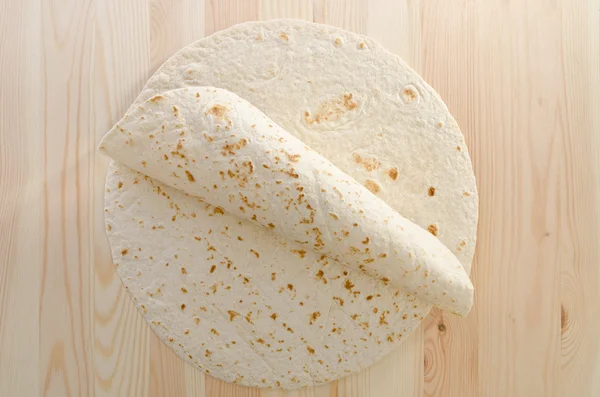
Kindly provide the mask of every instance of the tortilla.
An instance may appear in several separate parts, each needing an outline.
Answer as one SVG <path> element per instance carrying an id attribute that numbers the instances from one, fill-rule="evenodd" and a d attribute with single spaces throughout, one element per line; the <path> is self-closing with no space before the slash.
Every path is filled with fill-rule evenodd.
<path id="1" fill-rule="evenodd" d="M 404 294 L 462 315 L 470 310 L 473 298 L 473 287 L 461 264 L 439 240 L 425 230 L 404 218 L 365 188 L 306 145 L 285 131 L 248 102 L 228 91 L 211 87 L 194 87 L 167 91 L 150 99 L 126 115 L 105 137 L 100 145 L 100 150 L 131 168 L 218 207 L 218 214 L 225 212 L 273 231 L 285 240 L 295 241 L 302 246 L 301 254 L 311 249 L 399 288 Z"/>
<path id="2" fill-rule="evenodd" d="M 380 359 L 411 333 L 431 308 L 425 302 L 399 295 L 401 291 L 331 260 L 320 261 L 312 249 L 302 257 L 291 252 L 295 243 L 284 242 L 263 228 L 214 212 L 216 208 L 142 175 L 113 160 L 107 178 L 106 208 L 107 232 L 118 273 L 150 326 L 180 357 L 215 377 L 249 386 L 293 388 L 326 382 L 362 369 Z M 240 24 L 192 44 L 171 57 L 152 77 L 130 110 L 164 91 L 189 86 L 215 86 L 225 88 L 248 100 L 276 123 L 314 149 L 354 179 L 363 184 L 395 210 L 438 237 L 469 271 L 474 251 L 478 201 L 474 175 L 462 134 L 438 95 L 402 61 L 370 39 L 337 28 L 293 20 L 278 20 Z M 256 254 L 248 250 L 261 243 L 265 250 Z"/>

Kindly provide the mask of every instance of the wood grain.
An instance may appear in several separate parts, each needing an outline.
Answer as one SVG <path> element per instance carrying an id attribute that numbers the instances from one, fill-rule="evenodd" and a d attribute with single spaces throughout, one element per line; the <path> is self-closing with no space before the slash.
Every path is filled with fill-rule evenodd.
<path id="1" fill-rule="evenodd" d="M 40 137 L 43 121 L 40 84 L 41 43 L 39 39 L 41 31 L 39 21 L 41 13 L 40 5 L 33 1 L 0 1 L 0 90 L 0 396 L 25 395 L 40 396 L 40 384 L 37 373 L 30 370 L 38 367 L 40 360 L 40 299 L 41 271 L 44 254 L 43 236 L 39 231 L 43 226 L 43 207 L 41 203 L 43 188 L 42 166 L 43 162 L 42 146 L 33 140 Z M 28 117 L 21 117 L 24 111 L 28 112 Z"/>
<path id="2" fill-rule="evenodd" d="M 458 1 L 430 0 L 186 0 L 80 1 L 0 0 L 0 327 L 0 396 L 206 396 L 331 397 L 335 396 L 590 397 L 600 396 L 600 247 L 597 242 L 600 237 L 600 0 Z M 287 392 L 239 387 L 206 376 L 180 360 L 155 337 L 133 305 L 114 271 L 104 231 L 102 195 L 108 159 L 95 154 L 95 145 L 108 128 L 121 117 L 153 71 L 179 48 L 201 37 L 246 20 L 292 17 L 330 24 L 374 37 L 391 51 L 399 54 L 439 92 L 462 128 L 472 156 L 481 196 L 478 244 L 472 275 L 476 288 L 475 310 L 464 320 L 434 310 L 417 332 L 390 356 L 361 373 L 315 388 Z"/>

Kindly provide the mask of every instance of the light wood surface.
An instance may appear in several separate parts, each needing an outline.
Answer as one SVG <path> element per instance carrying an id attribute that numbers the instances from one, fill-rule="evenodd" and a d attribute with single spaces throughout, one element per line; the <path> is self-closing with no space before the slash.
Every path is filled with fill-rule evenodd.
<path id="1" fill-rule="evenodd" d="M 600 51 L 600 0 L 313 0 L 84 0 L 78 1 L 0 0 L 0 396 L 208 396 L 307 396 L 579 397 L 600 397 Z M 102 197 L 107 159 L 96 154 L 95 147 L 102 134 L 122 115 L 154 70 L 177 49 L 203 36 L 245 20 L 293 17 L 331 24 L 374 37 L 392 51 L 401 55 L 440 93 L 459 122 L 469 144 L 481 194 L 478 247 L 472 275 L 476 288 L 476 307 L 465 320 L 434 311 L 411 338 L 381 362 L 359 374 L 317 388 L 288 393 L 244 388 L 217 381 L 184 364 L 153 335 L 127 296 L 113 268 L 104 231 Z"/>

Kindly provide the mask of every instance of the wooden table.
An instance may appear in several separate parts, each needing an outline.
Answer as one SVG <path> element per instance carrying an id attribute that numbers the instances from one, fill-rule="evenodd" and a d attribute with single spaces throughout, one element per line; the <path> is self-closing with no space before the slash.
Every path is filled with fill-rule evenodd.
<path id="1" fill-rule="evenodd" d="M 600 0 L 355 0 L 351 1 L 253 0 L 82 0 L 78 1 L 0 0 L 0 396 L 405 396 L 484 397 L 600 396 Z M 183 363 L 154 336 L 127 296 L 113 268 L 104 231 L 102 197 L 107 159 L 94 152 L 100 138 L 122 115 L 154 70 L 179 48 L 203 36 L 242 21 L 286 16 L 331 24 L 374 37 L 392 51 L 401 55 L 442 95 L 464 131 L 472 155 L 481 195 L 479 241 L 472 277 L 476 286 L 476 308 L 463 320 L 435 311 L 406 343 L 370 370 L 318 388 L 290 393 L 245 388 L 218 382 Z"/>

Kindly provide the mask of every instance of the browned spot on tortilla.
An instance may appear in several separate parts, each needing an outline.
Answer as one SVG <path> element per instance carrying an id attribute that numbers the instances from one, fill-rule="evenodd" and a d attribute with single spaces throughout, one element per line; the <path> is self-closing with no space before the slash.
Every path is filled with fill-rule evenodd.
<path id="1" fill-rule="evenodd" d="M 418 97 L 418 95 L 416 91 L 411 87 L 407 87 L 402 91 L 402 95 L 406 103 L 411 103 L 415 101 Z"/>
<path id="2" fill-rule="evenodd" d="M 315 279 L 323 281 L 324 284 L 327 284 L 327 280 L 328 279 L 324 278 L 324 272 L 321 270 L 319 270 L 316 274 L 316 275 Z"/>
<path id="3" fill-rule="evenodd" d="M 168 161 L 169 160 L 169 156 L 168 158 L 167 154 L 165 154 L 163 155 L 164 159 Z"/>
<path id="4" fill-rule="evenodd" d="M 253 324 L 251 317 L 252 312 L 248 312 L 250 313 L 247 313 L 245 317 L 244 317 L 247 322 L 251 324 Z"/>
<path id="5" fill-rule="evenodd" d="M 429 187 L 428 191 L 428 195 L 430 196 L 434 196 L 436 191 L 435 187 Z"/>
<path id="6" fill-rule="evenodd" d="M 182 311 L 185 309 L 186 305 L 185 304 L 181 304 L 181 306 L 180 306 Z"/>
<path id="7" fill-rule="evenodd" d="M 229 155 L 233 155 L 235 154 L 235 150 L 239 150 L 247 145 L 248 141 L 244 138 L 241 138 L 238 142 L 231 144 L 225 144 L 222 148 L 222 154 L 225 156 L 229 154 Z M 252 164 L 252 172 L 254 168 L 252 163 L 249 164 Z"/>
<path id="8" fill-rule="evenodd" d="M 209 331 L 212 333 L 218 336 L 219 334 L 219 333 L 216 329 L 213 328 Z"/>
<path id="9" fill-rule="evenodd" d="M 350 280 L 346 280 L 344 284 L 344 288 L 348 289 L 346 290 L 351 290 L 354 286 L 354 285 Z"/>
<path id="10" fill-rule="evenodd" d="M 470 193 L 466 192 L 465 192 L 462 194 L 466 197 L 469 197 L 470 195 Z"/>
<path id="11" fill-rule="evenodd" d="M 156 95 L 149 100 L 154 103 L 158 103 L 159 101 L 163 99 L 163 96 L 159 95 Z"/>
<path id="12" fill-rule="evenodd" d="M 293 154 L 293 155 L 286 152 L 286 155 L 290 161 L 294 162 L 298 162 L 301 156 L 298 154 Z"/>
<path id="13" fill-rule="evenodd" d="M 210 269 L 210 273 L 213 273 L 215 271 L 216 267 L 216 265 L 212 265 Z"/>
<path id="14" fill-rule="evenodd" d="M 118 186 L 118 187 L 120 190 L 123 186 L 123 182 L 121 181 L 119 181 Z"/>
<path id="15" fill-rule="evenodd" d="M 185 170 L 186 175 L 188 179 L 190 182 L 194 182 L 195 180 L 194 176 L 187 170 Z"/>
<path id="16" fill-rule="evenodd" d="M 289 40 L 289 36 L 288 38 L 287 34 L 283 33 L 282 32 L 279 36 L 282 40 L 287 41 Z"/>
<path id="17" fill-rule="evenodd" d="M 126 255 L 128 253 L 128 249 L 123 249 L 121 252 L 122 256 Z"/>
<path id="18" fill-rule="evenodd" d="M 213 209 L 213 213 L 216 214 L 224 215 L 222 214 L 224 214 L 224 209 L 221 207 L 216 207 Z"/>
<path id="19" fill-rule="evenodd" d="M 461 147 L 460 146 L 456 146 L 456 150 L 460 152 L 461 151 Z"/>
<path id="20" fill-rule="evenodd" d="M 360 43 L 358 44 L 360 45 L 358 45 L 360 49 L 365 49 L 366 47 L 366 43 L 362 42 Z"/>
<path id="21" fill-rule="evenodd" d="M 246 161 L 248 162 L 244 162 L 241 164 L 249 169 L 249 173 L 253 173 L 254 171 L 254 164 L 250 161 Z M 256 186 L 259 187 L 260 187 L 260 185 Z M 245 140 L 244 141 L 245 143 Z"/>
<path id="22" fill-rule="evenodd" d="M 430 224 L 427 229 L 432 235 L 437 236 L 438 234 L 438 230 L 439 230 L 437 225 L 433 224 Z"/>
<path id="23" fill-rule="evenodd" d="M 240 315 L 239 313 L 231 310 L 228 310 L 227 313 L 228 313 L 230 317 L 230 322 L 231 320 L 232 322 L 235 317 Z"/>
<path id="24" fill-rule="evenodd" d="M 339 216 L 337 214 L 329 212 L 329 214 L 334 220 L 338 220 L 339 218 Z"/>
<path id="25" fill-rule="evenodd" d="M 331 299 L 338 301 L 338 302 L 340 305 L 341 306 L 345 305 L 344 304 L 344 300 L 342 298 L 338 297 L 334 297 Z"/>
<path id="26" fill-rule="evenodd" d="M 256 256 L 256 258 L 259 258 L 260 256 L 260 254 L 256 251 L 252 249 L 250 249 L 250 252 Z"/>
<path id="27" fill-rule="evenodd" d="M 375 182 L 371 180 L 367 180 L 365 183 L 365 187 L 373 193 L 376 194 L 381 190 L 380 185 Z"/>
<path id="28" fill-rule="evenodd" d="M 226 116 L 230 109 L 223 105 L 219 104 L 215 104 L 208 110 L 207 114 L 214 115 L 217 119 L 221 120 L 225 120 Z"/>
<path id="29" fill-rule="evenodd" d="M 302 258 L 306 257 L 305 256 L 306 252 L 305 250 L 292 250 L 292 253 L 296 254 Z"/>
<path id="30" fill-rule="evenodd" d="M 307 346 L 307 351 L 308 349 L 309 354 L 313 354 L 315 353 L 315 349 L 310 346 Z"/>
<path id="31" fill-rule="evenodd" d="M 373 295 L 368 295 L 366 298 L 367 301 L 369 301 L 373 299 Z"/>
<path id="32" fill-rule="evenodd" d="M 182 267 L 181 269 L 181 273 L 183 274 L 187 274 L 187 270 L 186 269 Z M 168 264 L 165 265 L 168 266 Z"/>
<path id="33" fill-rule="evenodd" d="M 310 316 L 310 324 L 311 324 L 319 318 L 321 314 L 318 310 L 317 312 L 313 312 Z"/>
<path id="34" fill-rule="evenodd" d="M 178 117 L 179 112 L 178 108 L 174 105 L 173 106 L 173 112 L 175 117 Z"/>
<path id="35" fill-rule="evenodd" d="M 324 121 L 337 121 L 346 113 L 353 110 L 358 107 L 358 103 L 353 98 L 353 93 L 344 94 L 340 97 L 322 103 L 316 111 L 314 115 L 312 115 L 307 111 L 304 112 L 304 119 L 306 123 L 311 124 L 315 123 L 319 124 Z"/>
<path id="36" fill-rule="evenodd" d="M 334 45 L 337 47 L 341 46 L 341 40 L 340 38 L 336 38 L 334 42 Z"/>
<path id="37" fill-rule="evenodd" d="M 370 172 L 380 168 L 381 164 L 381 162 L 375 157 L 368 157 L 366 158 L 357 153 L 353 153 L 353 158 L 355 162 L 359 164 L 366 170 Z"/>
<path id="38" fill-rule="evenodd" d="M 109 223 L 107 226 L 107 230 L 110 231 L 112 230 L 112 227 Z"/>
<path id="39" fill-rule="evenodd" d="M 196 98 L 200 98 L 200 94 L 198 93 L 196 93 Z M 191 70 L 190 71 L 191 73 Z"/>
<path id="40" fill-rule="evenodd" d="M 256 36 L 256 40 L 259 41 L 263 41 L 263 38 L 261 34 L 259 34 Z"/>
<path id="41" fill-rule="evenodd" d="M 388 176 L 393 180 L 396 180 L 398 176 L 398 168 L 395 167 L 390 169 L 387 172 Z"/>
<path id="42" fill-rule="evenodd" d="M 297 179 L 299 178 L 299 174 L 296 173 L 294 168 L 290 168 L 292 169 L 288 171 L 285 171 L 283 172 L 293 178 Z"/>
<path id="43" fill-rule="evenodd" d="M 370 240 L 369 237 L 366 237 L 365 240 L 362 241 L 362 244 L 369 244 Z"/>

